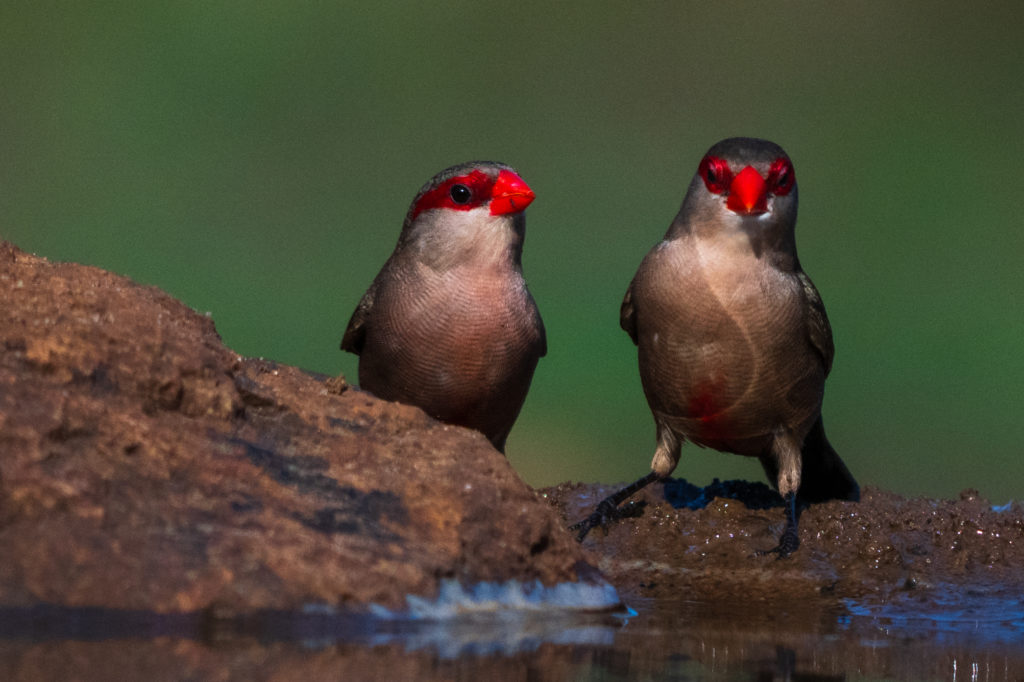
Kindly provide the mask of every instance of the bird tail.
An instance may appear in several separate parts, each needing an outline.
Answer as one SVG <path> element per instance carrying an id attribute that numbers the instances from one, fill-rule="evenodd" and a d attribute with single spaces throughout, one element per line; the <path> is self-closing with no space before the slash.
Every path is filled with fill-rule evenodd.
<path id="1" fill-rule="evenodd" d="M 832 499 L 854 501 L 860 501 L 860 487 L 838 454 L 830 444 L 825 434 L 822 417 L 819 417 L 806 437 L 802 450 L 802 462 L 801 481 L 798 497 L 810 503 L 824 502 Z"/>

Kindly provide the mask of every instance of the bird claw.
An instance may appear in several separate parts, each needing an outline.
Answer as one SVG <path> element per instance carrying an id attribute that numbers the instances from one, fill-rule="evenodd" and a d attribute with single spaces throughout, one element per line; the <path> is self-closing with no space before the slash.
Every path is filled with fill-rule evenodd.
<path id="1" fill-rule="evenodd" d="M 799 514 L 796 493 L 790 492 L 783 496 L 786 507 L 786 524 L 777 546 L 769 550 L 757 551 L 756 556 L 765 556 L 771 554 L 776 554 L 778 559 L 788 558 L 798 549 L 800 542 L 798 531 L 798 518 Z"/>
<path id="2" fill-rule="evenodd" d="M 599 503 L 593 513 L 585 519 L 568 527 L 570 531 L 578 531 L 577 540 L 582 541 L 593 527 L 600 526 L 607 531 L 607 527 L 611 522 L 627 517 L 633 517 L 641 515 L 645 502 L 633 500 L 621 507 L 618 506 L 632 495 L 660 477 L 653 471 L 643 477 L 619 490 Z"/>
<path id="3" fill-rule="evenodd" d="M 766 550 L 758 550 L 755 555 L 761 557 L 776 553 L 778 559 L 784 559 L 789 557 L 798 549 L 800 542 L 796 529 L 791 527 L 787 527 L 780 538 L 778 545 L 772 549 Z"/>
<path id="4" fill-rule="evenodd" d="M 576 533 L 576 539 L 581 542 L 593 528 L 599 527 L 607 534 L 608 527 L 611 523 L 626 518 L 636 517 L 642 512 L 643 504 L 634 500 L 619 508 L 611 499 L 606 499 L 599 504 L 593 513 L 584 519 L 568 527 L 569 531 Z"/>
<path id="5" fill-rule="evenodd" d="M 584 519 L 576 523 L 569 526 L 568 530 L 576 533 L 576 539 L 581 542 L 593 528 L 599 526 L 606 531 L 609 523 L 617 518 L 618 509 L 615 505 L 607 503 L 610 501 L 606 500 L 598 505 L 594 512 Z"/>

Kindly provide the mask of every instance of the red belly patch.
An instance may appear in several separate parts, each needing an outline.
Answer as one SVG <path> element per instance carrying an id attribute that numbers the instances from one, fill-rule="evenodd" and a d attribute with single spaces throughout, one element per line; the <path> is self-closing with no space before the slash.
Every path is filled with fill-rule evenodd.
<path id="1" fill-rule="evenodd" d="M 697 385 L 688 404 L 688 410 L 691 417 L 699 423 L 699 432 L 698 437 L 704 439 L 716 439 L 723 438 L 728 435 L 724 415 L 727 405 L 723 405 L 722 396 L 725 386 L 724 380 L 707 379 Z"/>

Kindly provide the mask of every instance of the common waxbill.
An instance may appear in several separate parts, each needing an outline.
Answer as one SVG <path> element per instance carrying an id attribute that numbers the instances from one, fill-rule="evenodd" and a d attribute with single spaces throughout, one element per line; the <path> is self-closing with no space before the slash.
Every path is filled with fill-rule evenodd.
<path id="1" fill-rule="evenodd" d="M 438 420 L 479 430 L 503 453 L 507 436 L 522 407 L 539 358 L 546 354 L 546 336 L 540 314 L 522 276 L 521 259 L 525 228 L 524 211 L 536 195 L 514 169 L 496 162 L 470 162 L 443 170 L 424 185 L 411 204 L 395 248 L 353 313 L 341 342 L 341 349 L 360 355 L 358 371 L 361 387 L 384 399 L 416 405 Z"/>
<path id="2" fill-rule="evenodd" d="M 574 526 L 581 540 L 591 528 L 611 520 L 624 500 L 650 482 L 668 477 L 678 465 L 681 444 L 688 440 L 700 446 L 759 458 L 769 478 L 786 501 L 786 526 L 777 547 L 770 551 L 786 557 L 798 548 L 797 498 L 806 502 L 859 499 L 859 487 L 825 436 L 821 413 L 825 379 L 833 363 L 833 335 L 820 296 L 798 261 L 794 233 L 797 211 L 797 186 L 792 162 L 783 149 L 770 141 L 733 137 L 715 144 L 701 161 L 678 213 L 663 239 L 644 257 L 621 305 L 620 324 L 638 347 L 640 379 L 656 424 L 657 442 L 651 473 L 604 500 L 592 515 Z"/>

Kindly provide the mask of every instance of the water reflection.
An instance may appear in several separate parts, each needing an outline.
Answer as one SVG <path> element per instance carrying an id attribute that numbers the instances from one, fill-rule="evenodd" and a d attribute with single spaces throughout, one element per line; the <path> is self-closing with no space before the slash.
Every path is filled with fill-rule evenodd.
<path id="1" fill-rule="evenodd" d="M 1024 674 L 1024 602 L 1000 594 L 939 592 L 941 599 L 924 604 L 919 595 L 885 604 L 859 601 L 788 604 L 635 601 L 636 615 L 512 613 L 475 614 L 442 620 L 388 618 L 314 610 L 301 613 L 267 612 L 245 618 L 227 618 L 210 613 L 163 616 L 149 613 L 43 607 L 0 611 L 0 680 L 231 679 L 317 680 L 321 679 L 614 680 L 809 680 L 880 679 L 1016 680 Z"/>

